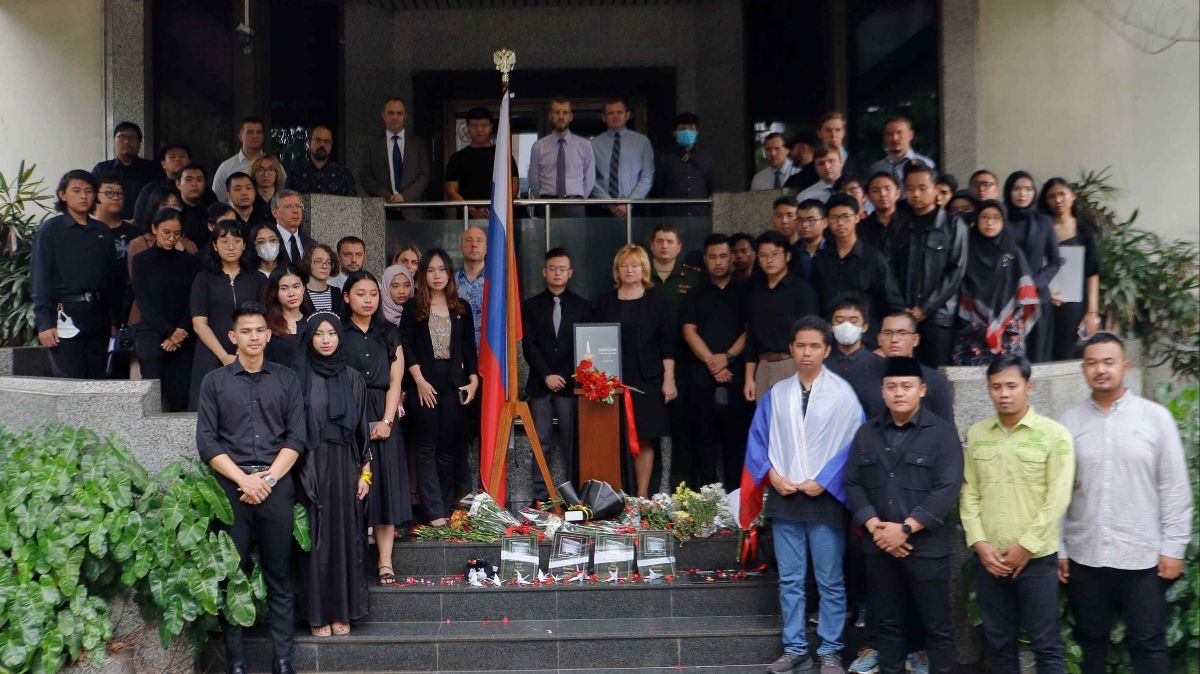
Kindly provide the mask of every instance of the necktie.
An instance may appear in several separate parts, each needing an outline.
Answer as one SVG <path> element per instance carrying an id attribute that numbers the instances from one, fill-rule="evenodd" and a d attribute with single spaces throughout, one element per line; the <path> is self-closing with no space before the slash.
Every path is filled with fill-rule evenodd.
<path id="1" fill-rule="evenodd" d="M 290 261 L 294 264 L 298 264 L 301 258 L 301 254 L 298 245 L 298 233 L 291 235 L 289 247 Z"/>
<path id="2" fill-rule="evenodd" d="M 393 186 L 395 193 L 401 190 L 403 174 L 403 159 L 401 150 L 399 144 L 399 134 L 392 136 L 393 145 L 392 148 L 392 168 L 394 185 Z"/>
<path id="3" fill-rule="evenodd" d="M 901 174 L 901 168 L 904 163 L 904 159 L 903 161 L 893 164 L 892 163 L 893 175 L 899 184 L 903 185 L 903 177 Z"/>
<path id="4" fill-rule="evenodd" d="M 566 143 L 563 137 L 558 140 L 558 146 L 556 162 L 556 196 L 560 198 L 566 197 L 566 152 L 565 147 Z"/>
<path id="5" fill-rule="evenodd" d="M 621 138 L 620 133 L 615 133 L 613 142 L 611 158 L 608 177 L 608 190 L 611 197 L 616 198 L 620 196 L 619 189 L 619 166 L 621 146 Z"/>
<path id="6" fill-rule="evenodd" d="M 773 186 L 777 189 L 782 187 L 783 180 L 782 179 L 782 170 L 778 169 L 774 171 L 774 181 Z"/>
<path id="7" fill-rule="evenodd" d="M 831 195 L 835 193 L 835 188 L 832 186 L 830 186 L 826 188 L 827 193 Z"/>
<path id="8" fill-rule="evenodd" d="M 552 313 L 552 320 L 555 336 L 558 336 L 561 324 L 562 314 L 561 299 L 558 295 L 553 297 L 554 305 Z"/>

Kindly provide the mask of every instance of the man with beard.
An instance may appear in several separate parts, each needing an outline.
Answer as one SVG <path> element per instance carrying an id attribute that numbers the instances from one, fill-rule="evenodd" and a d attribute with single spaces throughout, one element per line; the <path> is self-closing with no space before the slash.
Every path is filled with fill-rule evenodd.
<path id="1" fill-rule="evenodd" d="M 333 146 L 333 136 L 329 127 L 322 125 L 312 127 L 308 143 L 308 160 L 303 165 L 294 167 L 289 174 L 286 184 L 287 188 L 304 194 L 323 194 L 343 196 L 357 196 L 357 190 L 353 176 L 349 168 L 342 166 L 330 158 Z"/>

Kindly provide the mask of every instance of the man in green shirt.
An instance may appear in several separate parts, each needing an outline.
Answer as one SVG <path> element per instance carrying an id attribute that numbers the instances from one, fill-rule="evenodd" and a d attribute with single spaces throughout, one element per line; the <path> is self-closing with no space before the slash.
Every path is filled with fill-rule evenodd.
<path id="1" fill-rule="evenodd" d="M 1074 476 L 1073 438 L 1063 426 L 1036 413 L 1029 405 L 1031 365 L 1024 357 L 1007 354 L 997 357 L 987 368 L 988 392 L 998 414 L 977 423 L 968 431 L 964 465 L 964 482 L 960 499 L 960 515 L 968 545 L 974 549 L 981 565 L 974 580 L 986 638 L 993 655 L 993 670 L 999 674 L 1015 674 L 1019 671 L 1018 638 L 1021 626 L 1028 632 L 1030 648 L 1036 656 L 1038 674 L 1059 674 L 1065 670 L 1058 624 L 1057 552 L 1060 540 L 1060 522 L 1070 501 Z"/>

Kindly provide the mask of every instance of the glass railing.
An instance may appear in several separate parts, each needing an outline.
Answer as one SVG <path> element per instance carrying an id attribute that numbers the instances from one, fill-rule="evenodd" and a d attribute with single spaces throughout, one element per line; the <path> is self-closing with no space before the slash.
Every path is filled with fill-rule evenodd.
<path id="1" fill-rule="evenodd" d="M 612 257 L 621 246 L 633 242 L 649 249 L 652 232 L 659 223 L 670 222 L 680 230 L 683 243 L 683 258 L 697 261 L 703 239 L 712 232 L 711 199 L 654 199 L 632 200 L 606 199 L 518 199 L 514 204 L 516 251 L 522 297 L 529 297 L 545 288 L 541 272 L 547 250 L 563 247 L 572 255 L 574 271 L 570 289 L 591 301 L 612 286 Z M 435 247 L 443 248 L 453 257 L 456 267 L 461 265 L 460 241 L 462 232 L 469 226 L 487 227 L 487 220 L 469 218 L 468 207 L 490 207 L 487 201 L 435 202 L 387 204 L 388 217 L 385 233 L 386 250 L 392 255 L 406 244 L 414 244 L 423 251 Z M 613 216 L 608 209 L 609 205 L 625 205 L 629 207 L 625 216 Z"/>

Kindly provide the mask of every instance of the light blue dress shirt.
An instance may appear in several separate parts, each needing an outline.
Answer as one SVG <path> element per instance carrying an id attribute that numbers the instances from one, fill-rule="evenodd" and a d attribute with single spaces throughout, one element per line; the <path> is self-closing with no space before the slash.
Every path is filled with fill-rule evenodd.
<path id="1" fill-rule="evenodd" d="M 923 162 L 931 168 L 936 169 L 936 164 L 931 158 L 917 153 L 910 147 L 908 151 L 900 160 L 893 162 L 888 155 L 871 165 L 868 176 L 863 179 L 868 179 L 872 176 L 880 172 L 888 173 L 896 177 L 903 187 L 903 165 L 913 159 L 917 159 Z"/>
<path id="2" fill-rule="evenodd" d="M 565 141 L 566 178 L 565 182 L 566 194 L 561 196 L 572 196 L 587 197 L 591 195 L 596 179 L 592 144 L 589 140 L 573 134 L 568 130 L 563 137 Z M 553 198 L 561 195 L 556 195 L 557 159 L 559 136 L 553 132 L 535 141 L 531 149 L 528 176 L 529 191 L 532 198 Z"/>
<path id="3" fill-rule="evenodd" d="M 619 195 L 610 195 L 608 191 L 613 142 L 616 134 L 610 129 L 591 140 L 595 160 L 596 178 L 591 196 L 599 198 L 624 197 L 640 199 L 647 197 L 653 185 L 654 173 L 654 154 L 651 142 L 646 136 L 627 129 L 621 130 L 621 150 L 619 160 L 618 187 Z"/>

